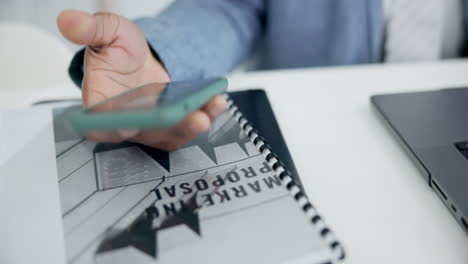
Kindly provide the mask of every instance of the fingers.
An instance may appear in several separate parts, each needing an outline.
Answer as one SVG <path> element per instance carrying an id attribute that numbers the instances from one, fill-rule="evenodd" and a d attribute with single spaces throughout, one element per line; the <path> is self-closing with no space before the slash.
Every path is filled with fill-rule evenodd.
<path id="1" fill-rule="evenodd" d="M 225 97 L 219 95 L 216 96 L 200 110 L 193 112 L 186 118 L 175 128 L 161 131 L 147 131 L 142 133 L 138 136 L 129 140 L 147 145 L 168 151 L 173 151 L 185 145 L 201 133 L 208 131 L 214 119 L 225 110 L 226 105 L 226 101 Z"/>
<path id="2" fill-rule="evenodd" d="M 57 21 L 58 27 L 63 36 L 74 43 L 79 44 L 87 45 L 92 42 L 96 31 L 96 21 L 95 17 L 88 13 L 76 10 L 65 10 L 58 15 Z"/>
<path id="3" fill-rule="evenodd" d="M 209 130 L 212 122 L 217 116 L 223 112 L 226 106 L 226 99 L 222 96 L 216 96 L 206 105 L 200 110 L 195 111 L 186 117 L 180 124 L 173 128 L 161 130 L 145 130 L 147 131 L 131 130 L 119 131 L 115 133 L 92 133 L 90 139 L 101 142 L 120 142 L 126 140 L 133 142 L 139 143 L 167 151 L 173 151 L 185 145 L 198 135 Z"/>
<path id="4" fill-rule="evenodd" d="M 86 133 L 85 137 L 89 140 L 96 142 L 111 143 L 119 143 L 123 141 L 122 137 L 117 133 L 113 132 L 106 132 L 100 131 L 96 131 L 94 132 L 90 132 Z"/>
<path id="5" fill-rule="evenodd" d="M 217 95 L 206 104 L 202 109 L 203 111 L 207 113 L 211 121 L 212 121 L 220 114 L 225 110 L 227 102 L 225 97 L 220 95 Z"/>
<path id="6" fill-rule="evenodd" d="M 216 96 L 200 110 L 193 112 L 187 117 L 175 128 L 161 131 L 147 131 L 142 133 L 138 136 L 129 140 L 154 147 L 168 151 L 173 151 L 185 145 L 201 133 L 208 131 L 212 122 L 217 116 L 223 112 L 226 106 L 226 101 L 225 97 L 219 95 Z"/>
<path id="7" fill-rule="evenodd" d="M 114 14 L 108 13 L 98 13 L 94 15 L 85 12 L 74 10 L 66 10 L 61 12 L 57 19 L 57 23 L 60 31 L 65 38 L 77 44 L 93 46 L 97 48 L 111 44 L 117 36 L 122 18 Z"/>
<path id="8" fill-rule="evenodd" d="M 163 130 L 144 131 L 136 137 L 129 140 L 132 141 L 168 151 L 173 151 L 183 146 L 189 142 L 195 137 L 201 133 L 208 131 L 211 125 L 210 117 L 204 112 L 199 110 L 192 113 L 188 116 L 177 126 L 175 128 Z"/>

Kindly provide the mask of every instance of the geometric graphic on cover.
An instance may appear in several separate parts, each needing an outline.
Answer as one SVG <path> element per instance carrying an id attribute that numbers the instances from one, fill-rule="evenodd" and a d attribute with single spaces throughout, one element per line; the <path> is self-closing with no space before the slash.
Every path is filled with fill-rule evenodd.
<path id="1" fill-rule="evenodd" d="M 165 217 L 159 224 L 157 220 L 160 216 L 156 207 L 157 199 L 153 204 L 149 206 L 127 227 L 120 231 L 112 229 L 106 232 L 105 237 L 99 245 L 95 254 L 97 255 L 128 247 L 133 247 L 154 258 L 157 258 L 158 252 L 158 232 L 167 229 L 181 225 L 184 225 L 194 232 L 197 236 L 201 238 L 201 234 L 200 221 L 198 211 L 204 204 L 196 202 L 200 191 L 196 191 L 192 194 L 181 197 L 181 208 L 174 213 Z M 215 178 L 216 174 L 209 173 L 206 171 L 199 179 L 211 180 Z M 207 191 L 213 194 L 221 188 L 218 186 Z M 165 177 L 155 188 L 156 189 L 165 182 Z M 238 168 L 234 166 L 225 171 L 233 171 Z M 222 180 L 226 180 L 225 176 Z"/>

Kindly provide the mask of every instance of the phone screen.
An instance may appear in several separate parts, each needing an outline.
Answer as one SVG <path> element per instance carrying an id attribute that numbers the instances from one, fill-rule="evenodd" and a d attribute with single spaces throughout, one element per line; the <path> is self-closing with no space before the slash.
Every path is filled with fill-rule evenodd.
<path id="1" fill-rule="evenodd" d="M 189 96 L 195 92 L 208 86 L 211 84 L 220 80 L 220 78 L 211 78 L 213 79 L 208 79 L 192 81 L 161 83 L 153 83 L 133 89 L 111 98 L 86 109 L 85 111 L 89 113 L 98 112 L 119 112 L 138 111 L 152 109 L 168 104 L 173 104 L 178 102 Z"/>

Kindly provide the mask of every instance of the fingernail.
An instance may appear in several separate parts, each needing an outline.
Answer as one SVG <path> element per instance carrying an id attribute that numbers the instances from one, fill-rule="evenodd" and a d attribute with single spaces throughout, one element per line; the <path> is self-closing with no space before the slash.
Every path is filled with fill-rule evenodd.
<path id="1" fill-rule="evenodd" d="M 119 136 L 123 139 L 128 139 L 136 136 L 139 132 L 139 130 L 135 129 L 132 129 L 128 130 L 119 130 L 118 132 Z"/>
<path id="2" fill-rule="evenodd" d="M 204 132 L 208 130 L 209 128 L 209 122 L 210 124 L 209 117 L 205 114 L 201 114 L 192 120 L 188 126 L 188 128 L 191 132 L 192 134 L 196 134 Z"/>
<path id="3" fill-rule="evenodd" d="M 208 109 L 208 112 L 212 118 L 216 117 L 223 112 L 225 108 L 224 105 L 225 104 L 215 104 L 214 106 Z"/>

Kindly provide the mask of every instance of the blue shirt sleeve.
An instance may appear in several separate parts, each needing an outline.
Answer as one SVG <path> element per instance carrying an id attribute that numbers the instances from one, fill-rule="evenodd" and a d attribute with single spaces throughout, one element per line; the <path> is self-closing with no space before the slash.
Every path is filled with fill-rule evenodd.
<path id="1" fill-rule="evenodd" d="M 245 59 L 252 52 L 256 42 L 261 36 L 264 26 L 264 0 L 177 0 L 159 15 L 155 17 L 139 19 L 135 21 L 144 33 L 151 47 L 164 65 L 173 81 L 182 80 L 198 79 L 216 76 L 225 75 Z"/>
<path id="2" fill-rule="evenodd" d="M 245 59 L 252 52 L 256 42 L 261 36 L 264 29 L 264 0 L 177 0 L 158 16 L 138 19 L 135 22 L 144 33 L 154 53 L 164 65 L 173 81 L 182 80 L 200 79 L 209 77 L 225 75 Z M 70 76 L 77 86 L 81 87 L 83 76 L 83 62 L 84 50 L 80 50 L 73 58 L 69 70 Z"/>

